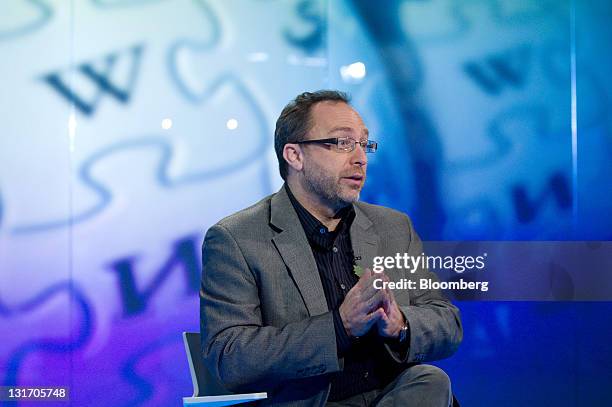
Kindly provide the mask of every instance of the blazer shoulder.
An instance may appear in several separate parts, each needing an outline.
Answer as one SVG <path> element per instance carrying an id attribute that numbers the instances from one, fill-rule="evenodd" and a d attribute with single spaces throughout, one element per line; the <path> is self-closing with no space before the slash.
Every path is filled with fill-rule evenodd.
<path id="1" fill-rule="evenodd" d="M 256 230 L 268 224 L 270 216 L 270 203 L 274 193 L 262 199 L 258 202 L 248 207 L 226 217 L 222 219 L 210 228 L 218 226 L 228 231 L 234 235 L 246 230 Z"/>
<path id="2" fill-rule="evenodd" d="M 365 216 L 379 229 L 392 228 L 397 227 L 404 228 L 408 228 L 408 230 L 413 230 L 413 223 L 410 217 L 405 213 L 401 211 L 387 207 L 368 203 L 359 201 L 355 205 L 358 209 L 362 211 Z"/>

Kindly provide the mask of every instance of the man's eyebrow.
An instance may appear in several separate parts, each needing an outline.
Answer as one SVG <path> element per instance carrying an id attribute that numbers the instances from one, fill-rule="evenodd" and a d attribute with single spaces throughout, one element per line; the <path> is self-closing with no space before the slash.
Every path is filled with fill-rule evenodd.
<path id="1" fill-rule="evenodd" d="M 335 132 L 340 131 L 352 132 L 353 130 L 353 129 L 349 127 L 345 127 L 339 126 L 341 127 L 336 127 L 329 131 L 328 134 L 331 134 Z M 364 134 L 365 132 L 366 137 L 369 136 L 369 131 L 366 127 L 366 129 L 364 129 Z"/>

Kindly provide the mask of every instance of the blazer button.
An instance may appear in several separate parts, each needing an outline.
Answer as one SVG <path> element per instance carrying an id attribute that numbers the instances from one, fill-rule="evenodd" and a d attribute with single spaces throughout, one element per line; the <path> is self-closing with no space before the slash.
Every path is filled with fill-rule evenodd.
<path id="1" fill-rule="evenodd" d="M 366 378 L 367 379 L 369 375 L 369 372 L 366 371 L 364 374 L 364 378 Z"/>

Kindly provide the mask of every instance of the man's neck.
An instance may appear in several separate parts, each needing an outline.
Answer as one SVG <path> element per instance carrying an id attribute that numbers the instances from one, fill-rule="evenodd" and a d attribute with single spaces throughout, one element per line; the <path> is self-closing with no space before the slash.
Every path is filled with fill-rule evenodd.
<path id="1" fill-rule="evenodd" d="M 334 231 L 338 225 L 341 219 L 337 214 L 341 208 L 334 207 L 320 197 L 313 194 L 307 191 L 297 182 L 293 182 L 287 181 L 287 184 L 296 200 L 310 213 L 322 223 L 329 231 Z"/>

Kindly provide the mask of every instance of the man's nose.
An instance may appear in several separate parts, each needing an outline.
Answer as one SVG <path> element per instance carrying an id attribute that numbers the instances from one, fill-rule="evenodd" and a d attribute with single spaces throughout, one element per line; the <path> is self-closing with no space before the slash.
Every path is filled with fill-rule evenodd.
<path id="1" fill-rule="evenodd" d="M 360 143 L 356 143 L 355 145 L 355 149 L 351 152 L 352 155 L 351 160 L 351 164 L 362 166 L 365 166 L 367 163 L 367 156 L 365 151 L 365 147 L 363 147 Z"/>

